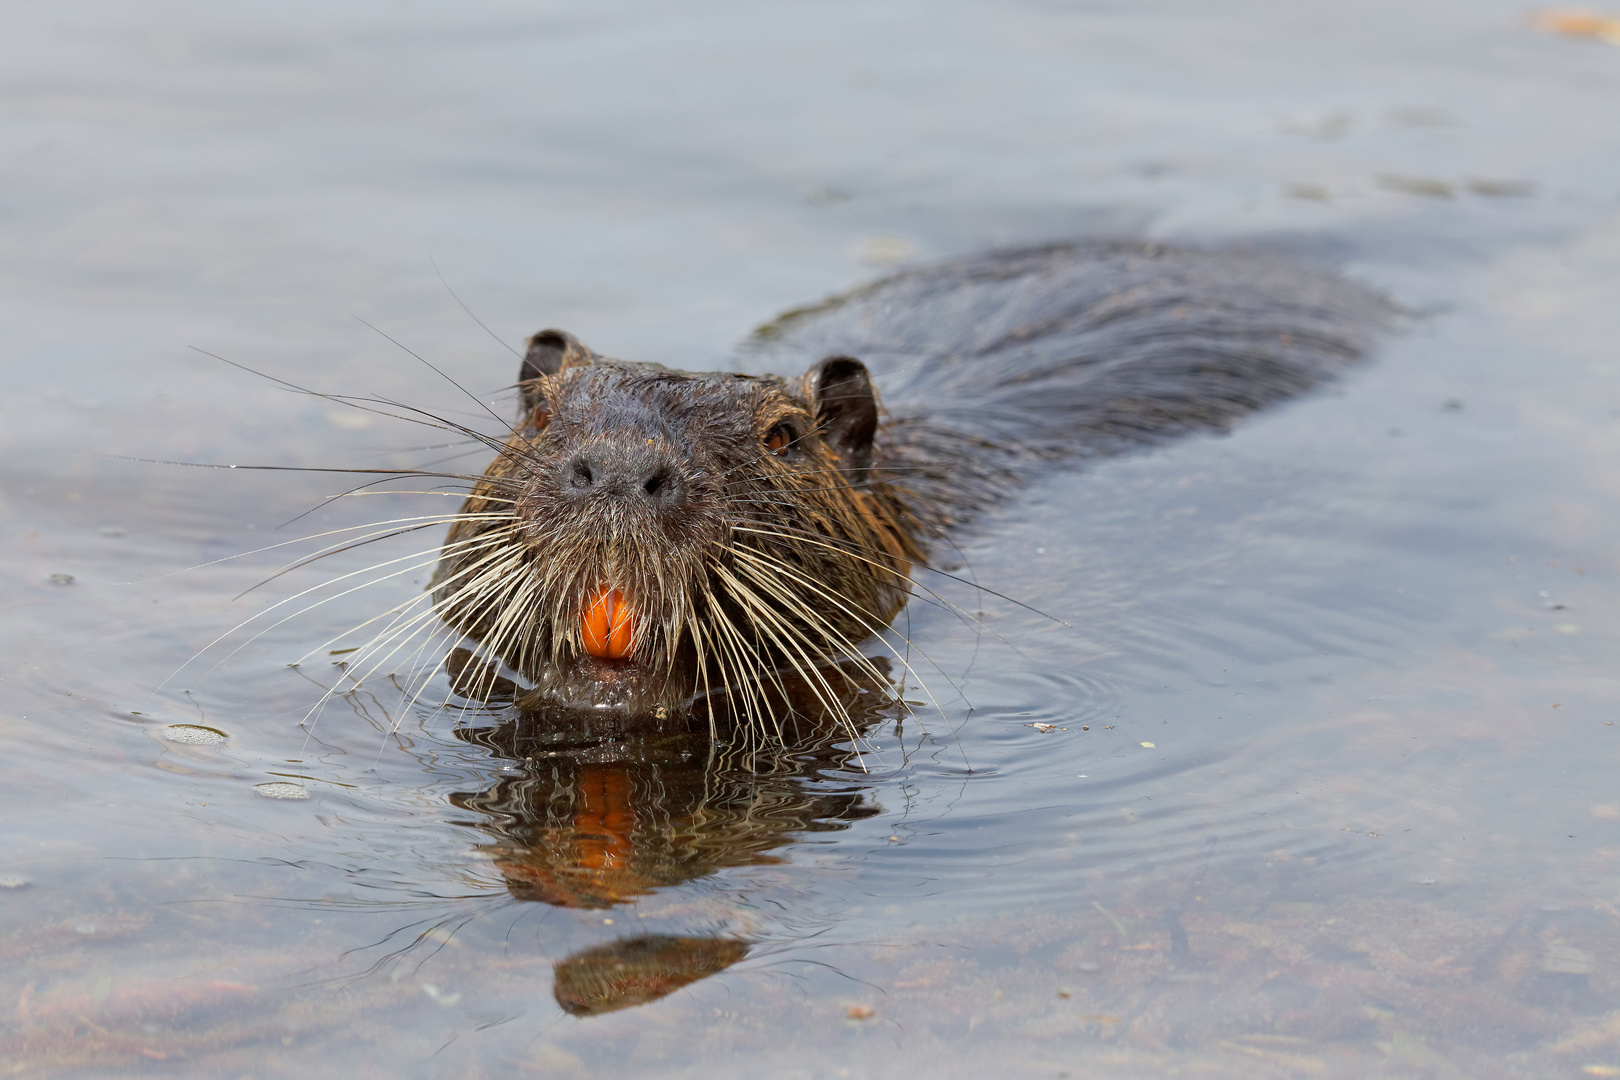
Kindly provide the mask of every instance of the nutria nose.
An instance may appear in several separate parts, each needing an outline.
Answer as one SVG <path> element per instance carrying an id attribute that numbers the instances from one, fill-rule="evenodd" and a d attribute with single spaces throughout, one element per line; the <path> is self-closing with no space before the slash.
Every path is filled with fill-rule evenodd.
<path id="1" fill-rule="evenodd" d="M 598 445 L 579 451 L 565 461 L 562 472 L 562 487 L 567 496 L 577 499 L 609 498 L 636 502 L 660 511 L 675 510 L 685 505 L 688 485 L 677 461 L 651 447 L 626 450 L 618 447 Z"/>

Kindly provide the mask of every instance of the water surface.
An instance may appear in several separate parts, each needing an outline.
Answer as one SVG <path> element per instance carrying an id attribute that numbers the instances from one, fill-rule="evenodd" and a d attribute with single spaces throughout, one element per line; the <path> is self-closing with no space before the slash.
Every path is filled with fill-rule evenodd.
<path id="1" fill-rule="evenodd" d="M 1532 31 L 1509 3 L 862 3 L 625 3 L 277 5 L 70 3 L 6 9 L 0 307 L 8 333 L 0 427 L 0 725 L 9 749 L 0 806 L 0 1058 L 11 1076 L 501 1076 L 1620 1076 L 1620 683 L 1620 145 L 1620 48 Z M 772 313 L 868 280 L 895 263 L 1084 235 L 1263 245 L 1341 268 L 1411 313 L 1376 361 L 1339 386 L 1212 436 L 1045 479 L 959 540 L 959 574 L 1039 611 L 951 582 L 928 582 L 974 618 L 917 602 L 901 620 L 907 708 L 872 706 L 866 741 L 804 747 L 791 760 L 745 761 L 681 740 L 593 749 L 441 708 L 445 685 L 402 708 L 407 658 L 306 717 L 342 674 L 339 632 L 417 594 L 426 574 L 406 573 L 220 647 L 214 641 L 263 608 L 372 560 L 431 558 L 431 530 L 294 572 L 236 600 L 287 555 L 265 546 L 364 521 L 445 512 L 440 493 L 329 501 L 350 484 L 318 473 L 196 469 L 124 460 L 384 468 L 431 458 L 442 435 L 289 392 L 206 353 L 327 393 L 366 393 L 493 424 L 403 344 L 503 411 L 522 336 L 555 324 L 611 355 L 711 368 Z"/>

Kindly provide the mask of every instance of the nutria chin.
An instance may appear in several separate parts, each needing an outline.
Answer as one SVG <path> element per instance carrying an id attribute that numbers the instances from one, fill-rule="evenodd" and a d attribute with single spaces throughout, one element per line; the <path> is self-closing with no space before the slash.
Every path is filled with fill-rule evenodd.
<path id="1" fill-rule="evenodd" d="M 439 617 L 529 683 L 519 703 L 534 708 L 592 708 L 634 724 L 740 717 L 752 729 L 768 728 L 790 682 L 836 712 L 851 658 L 901 610 L 934 541 L 1010 491 L 1043 463 L 1113 454 L 1180 434 L 1223 428 L 1239 416 L 1317 385 L 1364 355 L 1391 310 L 1378 296 L 1337 276 L 1272 255 L 1121 243 L 1084 243 L 996 253 L 920 267 L 779 318 L 750 339 L 747 357 L 800 368 L 799 377 L 685 371 L 603 357 L 559 329 L 534 334 L 520 370 L 518 420 L 451 527 L 432 583 Z"/>

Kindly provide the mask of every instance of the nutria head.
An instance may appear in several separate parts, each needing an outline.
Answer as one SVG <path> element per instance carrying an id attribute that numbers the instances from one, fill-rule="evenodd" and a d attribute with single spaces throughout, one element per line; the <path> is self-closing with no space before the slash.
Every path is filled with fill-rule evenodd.
<path id="1" fill-rule="evenodd" d="M 850 356 L 822 359 L 797 381 L 721 373 L 690 373 L 600 357 L 560 330 L 534 335 L 519 374 L 519 419 L 450 529 L 434 581 L 435 609 L 448 624 L 534 684 L 529 702 L 613 710 L 628 717 L 666 719 L 698 707 L 759 721 L 787 677 L 815 687 L 823 672 L 884 626 L 906 601 L 910 561 L 918 555 L 900 507 L 872 466 L 879 407 L 866 367 Z"/>

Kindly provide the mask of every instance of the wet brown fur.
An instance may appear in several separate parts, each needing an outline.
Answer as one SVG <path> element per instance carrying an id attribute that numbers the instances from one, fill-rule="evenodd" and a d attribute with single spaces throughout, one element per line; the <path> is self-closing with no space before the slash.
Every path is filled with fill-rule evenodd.
<path id="1" fill-rule="evenodd" d="M 837 717 L 847 690 L 824 674 L 889 624 L 911 593 L 910 573 L 932 541 L 1015 488 L 1034 463 L 1116 453 L 1190 431 L 1224 429 L 1238 416 L 1314 386 L 1362 356 L 1391 313 L 1382 299 L 1338 277 L 1265 254 L 1193 251 L 1137 244 L 1078 244 L 994 254 L 921 268 L 784 317 L 755 335 L 753 354 L 811 365 L 804 377 L 685 372 L 604 358 L 557 330 L 534 335 L 522 370 L 520 418 L 450 529 L 434 584 L 435 610 L 448 625 L 532 684 L 520 705 L 593 710 L 655 725 L 693 714 L 739 718 L 757 735 L 779 723 L 780 702 L 808 695 Z M 638 621 L 628 660 L 599 660 L 586 654 L 579 629 L 585 604 L 604 585 L 628 595 Z M 882 412 L 866 365 L 837 352 L 853 350 L 899 393 Z"/>

